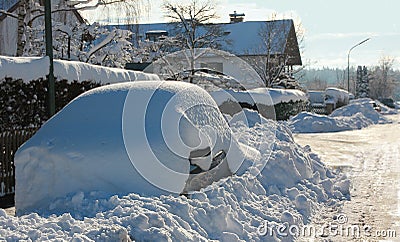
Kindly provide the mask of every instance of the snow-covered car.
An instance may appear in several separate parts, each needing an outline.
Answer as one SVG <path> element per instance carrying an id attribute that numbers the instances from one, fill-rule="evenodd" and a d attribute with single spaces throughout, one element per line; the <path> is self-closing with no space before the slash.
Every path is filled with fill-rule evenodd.
<path id="1" fill-rule="evenodd" d="M 48 208 L 54 200 L 79 192 L 87 193 L 98 192 L 109 194 L 124 194 L 133 193 L 151 196 L 188 193 L 205 187 L 213 182 L 230 175 L 238 169 L 243 157 L 240 148 L 223 116 L 211 96 L 201 88 L 192 84 L 181 82 L 142 81 L 104 86 L 85 93 L 75 99 L 43 125 L 41 129 L 19 149 L 15 156 L 16 176 L 16 206 L 18 215 L 41 208 Z"/>
<path id="2" fill-rule="evenodd" d="M 350 93 L 345 90 L 337 88 L 331 87 L 325 89 L 325 104 L 333 104 L 333 109 L 334 109 L 347 105 L 349 102 L 350 97 Z"/>
<path id="3" fill-rule="evenodd" d="M 394 100 L 391 98 L 379 98 L 378 101 L 379 101 L 385 105 L 390 108 L 396 108 L 396 106 Z"/>

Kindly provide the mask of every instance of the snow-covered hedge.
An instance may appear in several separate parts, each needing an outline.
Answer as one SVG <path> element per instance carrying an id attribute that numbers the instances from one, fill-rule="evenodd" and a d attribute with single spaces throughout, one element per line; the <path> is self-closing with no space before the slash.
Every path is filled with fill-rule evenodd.
<path id="1" fill-rule="evenodd" d="M 90 81 L 103 84 L 142 80 L 159 80 L 158 76 L 153 74 L 149 74 L 141 72 L 114 68 L 105 67 L 74 61 L 54 60 L 54 75 L 58 80 L 79 81 L 77 82 L 86 81 Z M 33 57 L 12 57 L 0 56 L 0 81 L 6 78 L 11 78 L 17 80 L 21 79 L 25 82 L 29 82 L 33 80 L 37 80 L 41 78 L 45 78 L 49 71 L 49 57 L 43 57 L 39 58 Z"/>
<path id="2" fill-rule="evenodd" d="M 1 83 L 0 88 L 0 131 L 11 130 L 15 129 L 40 127 L 48 118 L 48 106 L 47 91 L 48 83 L 46 79 L 41 78 L 28 82 L 24 82 L 22 79 L 16 80 L 9 78 L 5 78 L 4 80 L 0 80 Z M 99 85 L 101 84 L 88 81 L 79 82 L 75 81 L 60 80 L 55 82 L 56 111 L 60 110 L 69 102 L 80 94 L 95 87 L 101 86 Z"/>
<path id="3" fill-rule="evenodd" d="M 238 112 L 243 108 L 247 108 L 259 111 L 263 117 L 280 120 L 284 120 L 307 109 L 308 99 L 306 93 L 299 90 L 289 89 L 259 88 L 253 89 L 244 91 L 230 90 L 225 90 L 215 91 L 210 93 L 220 108 L 222 112 L 232 115 Z"/>
<path id="4" fill-rule="evenodd" d="M 47 57 L 39 58 L 21 58 L 0 56 L 0 131 L 18 128 L 35 127 L 40 127 L 48 118 L 47 103 L 47 82 L 46 75 L 48 75 L 49 65 L 49 60 Z M 55 60 L 54 64 L 54 68 L 56 80 L 55 86 L 56 106 L 56 111 L 60 110 L 69 102 L 80 94 L 95 87 L 111 83 L 140 80 L 159 80 L 158 76 L 134 71 L 129 71 L 121 69 L 97 66 L 79 62 Z"/>

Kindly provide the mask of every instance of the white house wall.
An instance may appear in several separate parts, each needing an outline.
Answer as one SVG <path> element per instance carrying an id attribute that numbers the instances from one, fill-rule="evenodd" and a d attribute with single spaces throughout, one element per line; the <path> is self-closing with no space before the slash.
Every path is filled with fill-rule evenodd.
<path id="1" fill-rule="evenodd" d="M 225 56 L 221 55 L 221 56 L 208 57 L 204 57 L 196 61 L 196 68 L 201 68 L 201 63 L 223 63 L 223 73 L 227 75 L 231 76 L 238 80 L 241 83 L 246 86 L 248 83 L 252 83 L 251 87 L 248 88 L 263 87 L 263 83 L 254 69 L 246 62 L 240 58 L 235 56 Z"/>
<path id="2" fill-rule="evenodd" d="M 17 20 L 13 18 L 9 17 L 8 17 L 1 21 L 0 22 L 0 55 L 14 56 L 16 52 L 17 44 Z"/>

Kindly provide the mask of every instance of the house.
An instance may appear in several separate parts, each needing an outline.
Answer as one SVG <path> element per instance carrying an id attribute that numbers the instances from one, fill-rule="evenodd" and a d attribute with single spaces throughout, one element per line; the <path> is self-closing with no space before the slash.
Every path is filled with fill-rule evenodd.
<path id="1" fill-rule="evenodd" d="M 0 3 L 0 10 L 6 11 L 11 14 L 9 15 L 0 12 L 0 55 L 15 56 L 17 51 L 18 22 L 17 18 L 10 15 L 17 15 L 20 10 L 20 0 L 5 0 Z M 65 24 L 70 23 L 85 23 L 85 21 L 76 9 L 70 11 L 63 11 L 57 12 L 52 14 L 53 21 Z M 52 8 L 56 7 L 61 8 L 66 6 L 66 0 L 52 0 Z M 42 16 L 36 20 L 32 22 L 32 26 L 44 25 Z M 44 7 L 44 1 L 37 1 L 38 7 Z"/>
<path id="2" fill-rule="evenodd" d="M 221 42 L 220 50 L 226 51 L 235 55 L 243 59 L 251 65 L 264 65 L 268 62 L 271 68 L 274 66 L 282 66 L 288 73 L 295 66 L 301 66 L 302 62 L 293 20 L 289 19 L 269 21 L 243 21 L 244 15 L 235 13 L 230 15 L 231 19 L 230 23 L 215 24 L 222 27 L 226 42 Z M 170 23 L 160 23 L 156 24 L 117 25 L 108 26 L 111 28 L 115 27 L 124 29 L 128 29 L 134 33 L 132 42 L 136 45 L 141 42 L 146 41 L 155 42 L 168 36 L 173 36 L 174 32 L 174 25 Z M 226 73 L 234 70 L 236 66 L 229 66 L 229 63 L 222 58 L 211 60 L 207 67 L 217 71 Z M 136 69 L 141 69 L 147 65 L 143 63 L 132 63 L 127 65 L 127 68 Z M 200 68 L 206 66 L 196 66 Z"/>

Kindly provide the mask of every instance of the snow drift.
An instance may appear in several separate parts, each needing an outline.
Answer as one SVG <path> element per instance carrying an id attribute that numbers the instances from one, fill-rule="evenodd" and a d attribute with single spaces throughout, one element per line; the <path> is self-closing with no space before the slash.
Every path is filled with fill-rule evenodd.
<path id="1" fill-rule="evenodd" d="M 144 196 L 134 193 L 124 196 L 111 196 L 97 192 L 78 192 L 49 202 L 49 206 L 41 209 L 34 213 L 18 217 L 7 216 L 0 208 L 0 238 L 15 240 L 23 239 L 42 240 L 77 240 L 81 241 L 100 240 L 110 241 L 123 240 L 132 240 L 141 241 L 145 240 L 200 241 L 216 240 L 225 241 L 293 241 L 296 236 L 278 237 L 276 230 L 273 236 L 267 235 L 263 237 L 258 233 L 258 228 L 265 222 L 275 227 L 287 225 L 295 225 L 301 227 L 309 222 L 312 215 L 322 207 L 339 207 L 342 200 L 349 196 L 349 181 L 342 174 L 334 172 L 326 167 L 315 154 L 311 153 L 309 147 L 301 147 L 294 142 L 290 131 L 284 124 L 265 119 L 253 111 L 243 110 L 252 121 L 249 126 L 244 124 L 243 119 L 236 117 L 231 122 L 231 127 L 235 137 L 252 148 L 258 150 L 261 156 L 260 163 L 267 162 L 266 166 L 257 177 L 252 176 L 258 166 L 251 166 L 236 175 L 224 179 L 209 186 L 207 190 L 196 192 L 188 198 L 184 196 Z M 269 147 L 270 141 L 274 141 L 272 155 Z"/>
<path id="2" fill-rule="evenodd" d="M 236 141 L 232 136 L 231 131 L 215 103 L 206 91 L 192 84 L 177 82 L 155 82 L 150 81 L 118 84 L 110 85 L 94 89 L 79 96 L 42 126 L 40 130 L 18 150 L 15 156 L 16 176 L 16 206 L 18 214 L 24 214 L 44 208 L 49 207 L 51 201 L 79 192 L 101 191 L 110 194 L 120 194 L 125 195 L 132 192 L 143 195 L 156 196 L 164 194 L 188 192 L 204 187 L 221 178 L 230 175 L 239 168 L 243 156 Z M 197 172 L 191 173 L 193 167 Z"/>
<path id="3" fill-rule="evenodd" d="M 344 106 L 333 111 L 329 116 L 316 114 L 307 112 L 303 112 L 291 118 L 288 122 L 288 124 L 294 133 L 299 133 L 334 132 L 350 130 L 361 129 L 374 124 L 378 124 L 389 123 L 390 121 L 374 109 L 371 103 L 372 100 L 367 98 L 353 100 L 349 105 Z"/>

